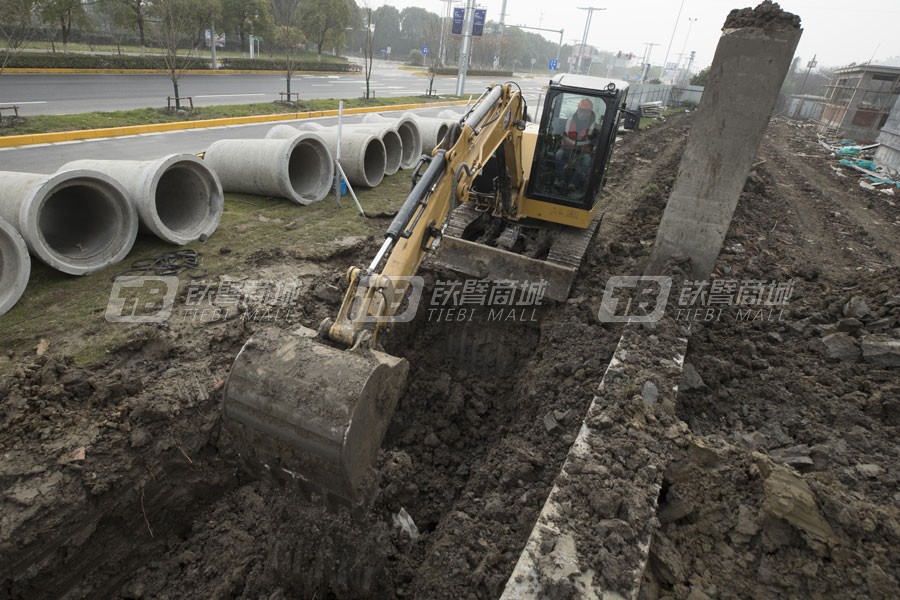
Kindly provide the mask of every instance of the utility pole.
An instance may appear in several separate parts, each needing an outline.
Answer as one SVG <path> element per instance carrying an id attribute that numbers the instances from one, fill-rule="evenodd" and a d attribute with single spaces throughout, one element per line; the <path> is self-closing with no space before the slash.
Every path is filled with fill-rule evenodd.
<path id="1" fill-rule="evenodd" d="M 215 15 L 211 13 L 210 18 L 210 30 L 211 52 L 211 66 L 212 70 L 217 70 L 216 42 L 215 23 Z"/>
<path id="2" fill-rule="evenodd" d="M 667 63 L 671 48 L 677 29 L 684 3 L 685 0 L 681 0 L 680 4 L 673 29 L 664 59 L 663 64 L 663 72 L 660 79 L 662 80 L 665 76 L 667 68 Z"/>
<path id="3" fill-rule="evenodd" d="M 442 19 L 441 28 L 441 36 L 439 48 L 439 61 L 442 66 L 446 64 L 446 44 L 445 40 L 447 23 L 450 18 L 451 5 L 455 3 L 459 0 L 439 0 L 445 3 L 444 16 Z"/>
<path id="4" fill-rule="evenodd" d="M 685 55 L 685 51 L 691 31 L 693 23 L 699 19 L 697 18 L 688 18 L 689 25 L 684 41 L 679 60 L 679 66 L 681 63 L 681 61 Z"/>
<path id="5" fill-rule="evenodd" d="M 500 55 L 503 36 L 504 35 L 506 11 L 507 0 L 503 0 L 501 10 L 499 25 L 499 30 L 497 38 L 495 54 L 493 64 L 494 69 L 499 69 L 500 65 Z"/>
<path id="6" fill-rule="evenodd" d="M 537 27 L 531 27 L 520 25 L 515 25 L 516 28 L 522 29 L 542 31 L 552 32 L 559 33 L 559 39 L 556 57 L 557 66 L 557 70 L 559 70 L 559 61 L 563 39 L 564 31 L 563 29 L 557 30 L 550 29 Z"/>
<path id="7" fill-rule="evenodd" d="M 456 95 L 461 96 L 463 95 L 471 45 L 472 32 L 474 17 L 474 4 L 475 0 L 467 0 L 465 15 L 463 26 L 463 41 L 458 64 L 458 74 L 456 90 Z"/>
<path id="8" fill-rule="evenodd" d="M 652 51 L 652 47 L 660 44 L 654 43 L 645 43 L 645 48 L 644 59 L 642 62 L 642 67 L 641 84 L 645 83 L 650 71 L 650 58 Z"/>
<path id="9" fill-rule="evenodd" d="M 576 73 L 580 74 L 581 64 L 588 36 L 592 18 L 593 11 L 601 11 L 606 10 L 605 8 L 589 7 L 578 7 L 579 10 L 584 10 L 588 11 L 586 19 L 585 28 L 577 61 L 576 68 Z"/>
<path id="10" fill-rule="evenodd" d="M 817 65 L 816 58 L 817 55 L 814 54 L 814 57 L 808 62 L 807 66 L 808 68 L 800 89 L 798 95 L 802 95 L 809 76 L 812 68 L 813 68 Z"/>

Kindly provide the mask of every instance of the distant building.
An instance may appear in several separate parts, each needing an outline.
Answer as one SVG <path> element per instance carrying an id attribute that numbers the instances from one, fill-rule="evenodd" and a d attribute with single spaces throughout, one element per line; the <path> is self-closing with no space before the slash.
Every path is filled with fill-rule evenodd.
<path id="1" fill-rule="evenodd" d="M 860 142 L 872 142 L 877 138 L 879 132 L 888 120 L 888 116 L 900 93 L 900 66 L 857 65 L 836 70 L 834 83 L 826 86 L 824 106 L 819 121 L 819 131 L 832 133 L 837 136 L 850 138 Z"/>
<path id="2" fill-rule="evenodd" d="M 894 104 L 893 108 L 885 124 L 882 128 L 877 140 L 881 145 L 876 151 L 874 159 L 877 165 L 885 167 L 890 171 L 896 173 L 900 172 L 900 100 L 896 100 Z"/>

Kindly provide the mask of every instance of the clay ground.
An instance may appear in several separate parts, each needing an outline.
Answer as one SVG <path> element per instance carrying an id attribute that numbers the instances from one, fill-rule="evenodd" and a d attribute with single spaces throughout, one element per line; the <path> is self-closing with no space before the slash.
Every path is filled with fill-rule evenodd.
<path id="1" fill-rule="evenodd" d="M 249 477 L 236 467 L 227 431 L 220 428 L 221 383 L 237 351 L 256 328 L 273 323 L 265 316 L 200 321 L 176 317 L 162 325 L 113 325 L 103 319 L 111 272 L 73 282 L 38 270 L 39 294 L 3 318 L 0 396 L 0 598 L 79 597 L 164 598 L 497 598 L 503 589 L 618 341 L 622 326 L 598 322 L 598 309 L 608 277 L 642 272 L 691 123 L 685 113 L 620 142 L 606 189 L 607 213 L 567 303 L 542 306 L 534 320 L 517 323 L 440 323 L 421 318 L 394 331 L 386 349 L 411 361 L 410 382 L 393 419 L 378 462 L 379 494 L 364 520 L 327 512 L 274 484 Z M 715 276 L 736 280 L 793 281 L 793 293 L 779 318 L 740 320 L 726 310 L 718 321 L 692 323 L 685 380 L 676 413 L 689 427 L 666 475 L 650 559 L 641 593 L 644 598 L 900 598 L 900 497 L 897 466 L 900 402 L 898 368 L 859 349 L 898 339 L 900 200 L 858 187 L 855 176 L 838 177 L 810 130 L 774 121 L 741 200 Z M 300 290 L 292 310 L 276 316 L 278 326 L 315 325 L 336 311 L 346 266 L 367 263 L 408 184 L 399 177 L 370 202 L 383 216 L 363 222 L 327 206 L 298 208 L 245 197 L 230 197 L 223 228 L 202 247 L 211 275 L 290 281 Z M 806 483 L 817 508 L 801 515 L 778 513 L 771 469 Z M 401 510 L 415 522 L 416 536 L 396 523 Z M 445 275 L 425 268 L 429 284 Z M 141 250 L 149 256 L 161 249 L 148 242 Z"/>

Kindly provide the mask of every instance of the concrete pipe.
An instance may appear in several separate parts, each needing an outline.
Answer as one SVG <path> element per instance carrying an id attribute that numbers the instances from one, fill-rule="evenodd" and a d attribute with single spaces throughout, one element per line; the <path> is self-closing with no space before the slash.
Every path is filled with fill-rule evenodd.
<path id="1" fill-rule="evenodd" d="M 24 240 L 15 228 L 4 219 L 0 218 L 0 315 L 5 314 L 16 304 L 25 290 L 30 274 L 31 263 L 27 247 Z"/>
<path id="2" fill-rule="evenodd" d="M 79 169 L 49 175 L 0 171 L 0 217 L 10 222 L 22 235 L 30 252 L 53 268 L 68 274 L 79 275 L 90 273 L 123 260 L 134 244 L 138 229 L 138 215 L 122 186 L 106 174 L 83 169 Z"/>
<path id="3" fill-rule="evenodd" d="M 102 160 L 79 160 L 68 163 L 59 170 L 86 169 L 100 171 L 117 180 L 125 190 L 137 210 L 143 229 L 172 244 L 184 245 L 199 239 L 205 240 L 217 229 L 223 210 L 223 191 L 217 177 L 203 161 L 191 154 L 174 154 L 152 161 Z"/>
<path id="4" fill-rule="evenodd" d="M 404 117 L 412 119 L 418 125 L 422 141 L 422 152 L 430 155 L 435 147 L 442 141 L 450 126 L 456 121 L 448 119 L 426 117 L 409 112 L 403 114 Z"/>
<path id="5" fill-rule="evenodd" d="M 363 123 L 374 124 L 386 124 L 391 125 L 396 128 L 401 138 L 403 149 L 403 153 L 401 161 L 401 168 L 406 169 L 414 168 L 422 154 L 422 138 L 418 126 L 414 120 L 405 117 L 395 118 L 388 118 L 376 113 L 369 113 L 363 119 Z"/>
<path id="6" fill-rule="evenodd" d="M 384 177 L 386 164 L 386 149 L 380 138 L 369 132 L 341 130 L 341 154 L 340 165 L 350 183 L 356 186 L 373 188 L 380 184 Z M 337 127 L 326 128 L 319 126 L 310 129 L 323 140 L 333 156 L 337 153 Z M 266 139 L 284 139 L 309 134 L 287 125 L 275 125 L 266 135 Z"/>
<path id="7" fill-rule="evenodd" d="M 285 198 L 298 204 L 305 205 L 324 199 L 332 188 L 334 177 L 334 167 L 333 158 L 324 140 L 313 132 L 287 139 L 220 140 L 211 144 L 205 153 L 204 160 L 218 177 L 224 191 Z"/>
<path id="8" fill-rule="evenodd" d="M 400 168 L 403 157 L 403 146 L 401 137 L 397 129 L 392 127 L 387 127 L 377 124 L 349 124 L 342 127 L 352 131 L 366 131 L 374 135 L 379 136 L 385 147 L 386 155 L 386 159 L 385 174 L 389 176 L 398 172 Z"/>

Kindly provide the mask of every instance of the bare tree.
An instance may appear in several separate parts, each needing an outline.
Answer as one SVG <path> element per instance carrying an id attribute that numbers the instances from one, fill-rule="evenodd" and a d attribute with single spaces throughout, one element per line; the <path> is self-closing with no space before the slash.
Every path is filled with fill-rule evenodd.
<path id="1" fill-rule="evenodd" d="M 364 70 L 366 86 L 365 97 L 367 99 L 371 98 L 370 81 L 373 69 L 373 62 L 375 43 L 374 33 L 375 27 L 372 11 L 370 7 L 366 7 L 366 34 L 364 48 L 364 54 L 363 58 L 364 62 Z"/>
<path id="2" fill-rule="evenodd" d="M 282 49 L 284 54 L 286 81 L 286 91 L 287 101 L 290 102 L 292 97 L 291 86 L 292 76 L 298 62 L 298 55 L 305 38 L 300 28 L 301 11 L 300 0 L 272 0 L 272 14 L 275 25 L 275 41 Z"/>
<path id="3" fill-rule="evenodd" d="M 178 83 L 183 73 L 197 61 L 198 31 L 202 32 L 217 4 L 216 0 L 157 0 L 153 6 L 156 23 L 156 31 L 160 47 L 164 50 L 163 59 L 173 85 L 176 110 L 181 108 L 180 96 Z"/>
<path id="4" fill-rule="evenodd" d="M 21 51 L 34 32 L 32 25 L 32 14 L 34 7 L 33 0 L 0 0 L 0 35 L 5 44 L 5 48 L 0 48 L 0 75 L 9 64 Z"/>

